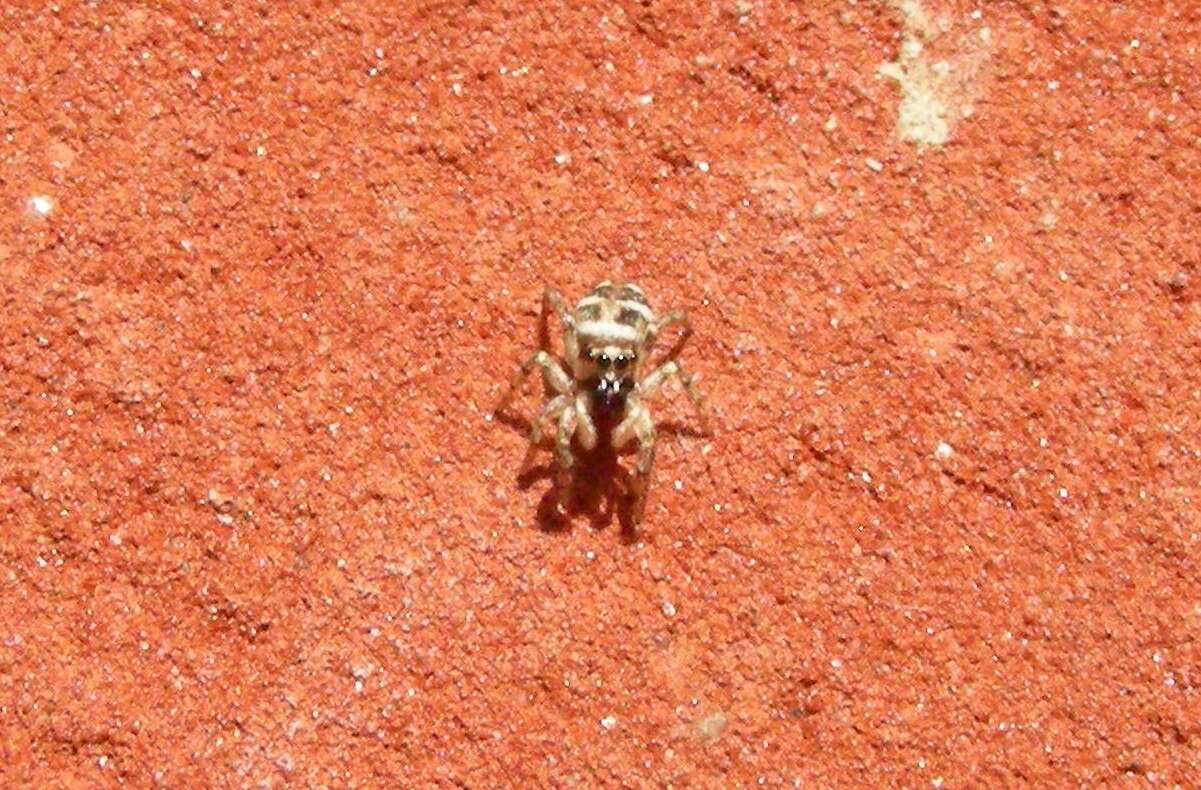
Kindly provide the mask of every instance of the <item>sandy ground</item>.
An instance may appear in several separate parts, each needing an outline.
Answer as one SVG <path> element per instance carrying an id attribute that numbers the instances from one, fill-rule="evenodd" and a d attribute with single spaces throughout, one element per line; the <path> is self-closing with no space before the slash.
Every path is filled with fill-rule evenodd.
<path id="1" fill-rule="evenodd" d="M 0 777 L 4 786 L 809 787 L 1194 786 L 1201 775 L 1200 373 L 1201 11 L 1191 2 L 630 2 L 603 3 L 189 2 L 11 2 L 0 11 Z M 489 413 L 517 363 L 538 340 L 540 291 L 550 284 L 575 297 L 610 275 L 640 282 L 657 308 L 688 307 L 697 331 L 684 356 L 702 376 L 717 430 L 707 438 L 675 387 L 656 406 L 662 438 L 645 522 L 624 530 L 608 496 L 586 498 L 566 525 L 548 521 L 548 453 L 524 476 L 525 420 L 542 398 L 533 381 L 503 421 Z M 618 487 L 630 460 L 584 467 L 597 493 Z"/>

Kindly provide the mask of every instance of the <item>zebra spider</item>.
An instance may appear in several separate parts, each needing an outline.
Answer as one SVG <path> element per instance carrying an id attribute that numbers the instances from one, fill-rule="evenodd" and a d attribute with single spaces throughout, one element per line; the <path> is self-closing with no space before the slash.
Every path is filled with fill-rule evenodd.
<path id="1" fill-rule="evenodd" d="M 555 443 L 557 510 L 562 515 L 570 498 L 575 460 L 571 445 L 574 437 L 586 451 L 594 449 L 599 440 L 607 440 L 617 452 L 636 440 L 638 453 L 630 490 L 632 522 L 640 521 L 645 507 L 647 487 L 655 453 L 656 429 L 647 402 L 669 377 L 676 376 L 695 406 L 704 434 L 710 433 L 702 395 L 691 375 L 676 358 L 692 332 L 686 312 L 678 309 L 656 318 L 641 288 L 633 284 L 604 281 L 578 302 L 574 312 L 568 310 L 561 294 L 549 288 L 544 292 L 543 307 L 556 313 L 563 328 L 564 360 L 558 360 L 545 349 L 537 350 L 519 368 L 497 409 L 504 407 L 536 366 L 541 369 L 546 391 L 551 396 L 533 422 L 530 435 L 531 449 L 541 443 L 543 421 L 555 420 L 557 427 Z M 656 341 L 664 327 L 678 322 L 684 327 L 679 339 L 658 366 L 643 376 Z"/>

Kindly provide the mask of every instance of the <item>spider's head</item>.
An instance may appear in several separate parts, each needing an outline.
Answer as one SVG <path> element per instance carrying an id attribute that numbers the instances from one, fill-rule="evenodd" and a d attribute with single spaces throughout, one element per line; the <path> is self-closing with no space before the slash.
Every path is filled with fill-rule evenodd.
<path id="1" fill-rule="evenodd" d="M 607 412 L 619 411 L 624 405 L 627 397 L 635 386 L 634 371 L 637 356 L 633 350 L 616 346 L 607 346 L 591 349 L 586 353 L 592 370 L 586 381 L 594 403 L 600 411 Z"/>

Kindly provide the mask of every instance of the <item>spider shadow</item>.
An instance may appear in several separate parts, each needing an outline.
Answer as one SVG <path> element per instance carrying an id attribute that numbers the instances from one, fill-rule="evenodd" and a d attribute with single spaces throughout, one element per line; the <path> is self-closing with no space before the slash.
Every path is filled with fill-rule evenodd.
<path id="1" fill-rule="evenodd" d="M 571 490 L 563 503 L 564 514 L 559 508 L 561 496 L 556 479 L 557 466 L 553 456 L 541 464 L 532 463 L 536 455 L 553 452 L 552 443 L 544 439 L 542 444 L 529 446 L 516 479 L 519 489 L 527 490 L 544 479 L 552 483 L 539 502 L 536 513 L 536 521 L 540 530 L 551 535 L 569 531 L 575 517 L 585 515 L 593 529 L 603 529 L 616 520 L 620 526 L 621 539 L 627 544 L 636 541 L 639 535 L 633 499 L 630 493 L 633 472 L 620 462 L 621 457 L 636 454 L 633 446 L 617 451 L 612 447 L 608 431 L 602 431 L 596 447 L 589 451 L 573 440 L 572 450 L 575 462 L 571 475 Z M 703 431 L 670 420 L 658 426 L 659 436 L 704 437 Z M 500 412 L 495 415 L 498 422 L 525 436 L 529 434 L 532 423 L 527 419 Z"/>
<path id="2" fill-rule="evenodd" d="M 535 466 L 528 466 L 518 474 L 517 481 L 520 488 L 525 491 L 543 479 L 552 482 L 540 500 L 536 512 L 536 520 L 539 530 L 549 534 L 565 533 L 570 530 L 575 517 L 582 515 L 586 517 L 591 527 L 597 530 L 605 528 L 615 520 L 619 523 L 622 541 L 631 542 L 637 538 L 637 527 L 629 494 L 629 475 L 618 461 L 619 454 L 609 446 L 600 444 L 592 451 L 583 450 L 577 444 L 574 448 L 576 462 L 571 475 L 570 490 L 562 504 L 565 513 L 560 510 L 561 493 L 556 480 L 556 466 L 554 460 Z"/>

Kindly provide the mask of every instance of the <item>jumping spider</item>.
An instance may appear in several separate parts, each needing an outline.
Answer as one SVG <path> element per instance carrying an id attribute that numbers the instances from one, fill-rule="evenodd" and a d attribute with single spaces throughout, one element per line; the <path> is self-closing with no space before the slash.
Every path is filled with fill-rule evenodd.
<path id="1" fill-rule="evenodd" d="M 641 288 L 633 284 L 602 282 L 579 302 L 574 312 L 569 311 L 560 293 L 548 288 L 544 293 L 544 309 L 554 310 L 563 326 L 564 365 L 544 349 L 533 353 L 516 373 L 497 410 L 504 407 L 535 367 L 541 368 L 547 392 L 554 393 L 533 422 L 530 439 L 532 449 L 541 443 L 543 421 L 557 419 L 556 450 L 558 509 L 562 514 L 570 494 L 574 461 L 571 443 L 575 436 L 586 451 L 595 448 L 599 438 L 607 438 L 617 452 L 636 440 L 639 448 L 631 489 L 633 522 L 640 521 L 645 506 L 647 486 L 655 454 L 655 426 L 646 402 L 656 393 L 667 378 L 676 376 L 695 406 L 704 433 L 710 433 L 703 397 L 692 377 L 676 358 L 692 332 L 685 310 L 676 310 L 656 319 Z M 658 366 L 643 376 L 656 340 L 664 328 L 679 322 L 684 332 Z"/>

